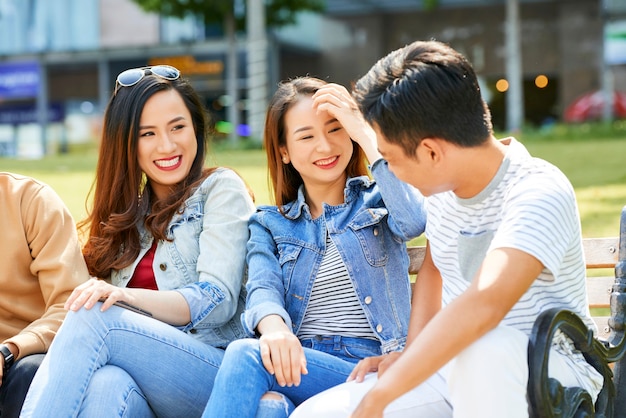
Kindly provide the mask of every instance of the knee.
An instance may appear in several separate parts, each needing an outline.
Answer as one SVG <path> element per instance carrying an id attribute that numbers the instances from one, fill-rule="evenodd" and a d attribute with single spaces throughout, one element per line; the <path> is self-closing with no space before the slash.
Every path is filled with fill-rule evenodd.
<path id="1" fill-rule="evenodd" d="M 94 372 L 89 384 L 89 390 L 92 390 L 96 392 L 107 391 L 114 387 L 120 390 L 125 386 L 126 388 L 130 387 L 133 388 L 137 386 L 131 376 L 126 371 L 119 367 L 111 365 L 105 365 L 99 368 Z"/>
<path id="2" fill-rule="evenodd" d="M 93 307 L 89 309 L 82 308 L 77 311 L 68 311 L 65 317 L 61 326 L 60 331 L 63 331 L 65 328 L 72 329 L 72 334 L 74 334 L 80 330 L 86 330 L 92 328 L 85 325 L 97 323 L 96 321 L 99 321 L 97 315 L 103 313 L 97 307 Z"/>
<path id="3" fill-rule="evenodd" d="M 90 309 L 82 308 L 76 311 L 68 311 L 55 340 L 61 335 L 66 339 L 70 339 L 73 344 L 82 337 L 90 341 L 92 335 L 103 335 L 109 331 L 118 324 L 127 322 L 121 316 L 124 311 L 123 308 L 112 307 L 104 311 L 100 311 L 101 303 L 99 302 Z M 68 338 L 66 334 L 72 334 Z"/>
<path id="4" fill-rule="evenodd" d="M 266 392 L 261 398 L 261 400 L 266 400 L 283 401 L 285 398 L 283 394 L 277 392 L 269 391 L 271 392 Z"/>
<path id="5" fill-rule="evenodd" d="M 132 377 L 123 369 L 119 367 L 111 365 L 106 365 L 97 369 L 93 374 L 85 393 L 85 398 L 91 401 L 95 399 L 101 401 L 104 399 L 108 399 L 107 403 L 114 405 L 125 405 L 130 397 L 135 393 L 141 393 L 141 391 Z M 115 391 L 111 391 L 111 388 L 115 388 Z"/>
<path id="6" fill-rule="evenodd" d="M 260 361 L 260 356 L 259 341 L 255 339 L 248 338 L 244 339 L 239 339 L 232 342 L 227 346 L 224 357 L 224 363 L 231 360 L 240 363 L 243 361 L 249 361 L 256 362 Z"/>
<path id="7" fill-rule="evenodd" d="M 257 412 L 257 417 L 277 417 L 281 416 L 288 417 L 295 410 L 295 406 L 289 398 L 282 394 L 277 392 L 269 391 L 264 394 L 260 399 L 259 408 Z"/>

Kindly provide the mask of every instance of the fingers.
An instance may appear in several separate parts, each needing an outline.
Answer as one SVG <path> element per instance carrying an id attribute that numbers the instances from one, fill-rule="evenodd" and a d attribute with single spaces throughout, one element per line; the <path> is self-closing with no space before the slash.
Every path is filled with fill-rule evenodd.
<path id="1" fill-rule="evenodd" d="M 298 386 L 301 381 L 301 373 L 302 361 L 304 357 L 301 347 L 298 341 L 298 346 L 294 346 L 294 344 L 290 344 L 287 346 L 282 345 L 276 350 L 272 351 L 272 355 L 276 355 L 273 361 L 276 371 L 275 376 L 278 384 L 282 387 Z M 275 366 L 279 363 L 280 367 Z"/>
<path id="2" fill-rule="evenodd" d="M 260 351 L 262 362 L 265 368 L 269 373 L 273 375 L 275 374 L 275 370 L 273 366 L 272 359 L 270 351 L 270 346 L 261 338 L 259 342 L 260 347 Z"/>
<path id="3" fill-rule="evenodd" d="M 378 370 L 379 363 L 384 359 L 384 356 L 377 356 L 373 357 L 370 357 L 360 360 L 350 374 L 347 379 L 348 382 L 353 380 L 358 383 L 362 382 L 367 374 Z"/>
<path id="4" fill-rule="evenodd" d="M 348 91 L 343 86 L 336 84 L 329 84 L 319 89 L 313 96 L 314 104 L 318 112 L 326 111 L 337 117 L 337 111 L 343 110 L 347 111 L 351 114 L 358 110 L 356 103 Z"/>
<path id="5" fill-rule="evenodd" d="M 397 360 L 401 353 L 399 352 L 391 352 L 386 355 L 382 360 L 378 366 L 378 374 L 379 378 L 386 372 L 393 363 Z"/>
<path id="6" fill-rule="evenodd" d="M 301 375 L 307 373 L 306 368 L 306 359 L 301 345 L 298 340 L 298 344 L 293 344 L 290 348 L 290 367 L 291 375 L 287 382 L 288 385 L 292 385 L 299 386 L 301 379 Z"/>
<path id="7" fill-rule="evenodd" d="M 274 375 L 279 386 L 298 386 L 301 381 L 301 375 L 308 373 L 306 366 L 306 361 L 302 347 L 299 341 L 295 335 L 280 332 L 280 333 L 265 334 L 260 337 L 260 350 L 262 362 L 267 371 Z"/>
<path id="8" fill-rule="evenodd" d="M 67 310 L 76 311 L 83 307 L 90 310 L 98 301 L 103 300 L 104 302 L 101 309 L 103 311 L 109 308 L 112 304 L 118 300 L 123 300 L 123 289 L 117 287 L 98 279 L 93 278 L 76 287 L 64 305 Z"/>
<path id="9" fill-rule="evenodd" d="M 333 83 L 329 83 L 319 89 L 313 96 L 314 99 L 318 98 L 318 97 L 330 94 L 335 96 L 341 98 L 352 101 L 352 97 L 350 93 L 344 86 L 339 84 Z"/>

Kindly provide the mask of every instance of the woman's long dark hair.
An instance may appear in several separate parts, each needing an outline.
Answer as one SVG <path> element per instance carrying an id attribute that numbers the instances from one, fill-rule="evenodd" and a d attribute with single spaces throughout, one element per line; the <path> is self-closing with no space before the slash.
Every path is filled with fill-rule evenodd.
<path id="1" fill-rule="evenodd" d="M 79 223 L 79 229 L 88 231 L 88 238 L 82 250 L 91 275 L 100 278 L 109 278 L 112 269 L 120 269 L 132 264 L 139 254 L 141 247 L 137 225 L 142 222 L 155 239 L 168 240 L 167 227 L 171 219 L 194 190 L 215 168 L 204 169 L 209 129 L 207 114 L 195 90 L 186 80 L 181 78 L 171 81 L 152 75 L 147 75 L 132 87 L 119 87 L 109 101 L 105 114 L 95 180 L 92 186 L 93 206 L 87 217 Z M 197 141 L 197 152 L 189 173 L 181 182 L 174 186 L 165 200 L 155 200 L 149 181 L 139 167 L 137 149 L 140 117 L 147 100 L 159 91 L 174 90 L 179 93 L 190 113 Z"/>

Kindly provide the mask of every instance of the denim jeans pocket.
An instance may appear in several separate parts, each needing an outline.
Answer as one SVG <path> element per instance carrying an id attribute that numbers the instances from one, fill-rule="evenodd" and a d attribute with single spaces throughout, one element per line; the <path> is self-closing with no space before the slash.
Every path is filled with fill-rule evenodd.
<path id="1" fill-rule="evenodd" d="M 355 363 L 362 359 L 367 357 L 380 355 L 381 351 L 380 342 L 372 339 L 335 336 L 318 336 L 314 338 L 302 340 L 302 346 L 330 354 L 334 356 L 350 362 Z"/>
<path id="2" fill-rule="evenodd" d="M 355 341 L 344 342 L 343 346 L 343 351 L 346 356 L 357 361 L 367 357 L 376 356 L 381 355 L 380 343 L 377 341 L 365 339 L 352 339 Z"/>

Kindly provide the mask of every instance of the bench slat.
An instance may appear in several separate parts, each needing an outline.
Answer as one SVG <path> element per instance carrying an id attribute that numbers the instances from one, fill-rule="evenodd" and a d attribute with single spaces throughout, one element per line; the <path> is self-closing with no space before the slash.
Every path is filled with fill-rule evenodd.
<path id="1" fill-rule="evenodd" d="M 608 238 L 589 238 L 583 239 L 583 247 L 587 268 L 614 268 L 618 260 L 619 238 L 617 237 L 610 237 Z"/>
<path id="2" fill-rule="evenodd" d="M 586 280 L 589 308 L 608 308 L 610 305 L 610 295 L 612 287 L 615 282 L 615 277 L 590 277 Z"/>
<path id="3" fill-rule="evenodd" d="M 583 239 L 583 247 L 587 268 L 614 268 L 618 257 L 619 237 L 609 237 L 607 238 L 589 238 Z M 421 266 L 424 258 L 425 250 L 425 246 L 409 246 L 408 249 L 410 259 L 409 270 L 409 274 L 416 274 Z"/>
<path id="4" fill-rule="evenodd" d="M 425 253 L 425 246 L 408 246 L 409 262 L 410 260 L 409 267 L 409 274 L 417 274 L 422 265 Z"/>
<path id="5" fill-rule="evenodd" d="M 598 330 L 597 337 L 604 340 L 608 340 L 608 338 L 610 334 L 610 329 L 608 323 L 609 317 L 607 316 L 600 316 L 596 317 L 592 317 L 597 326 Z"/>

